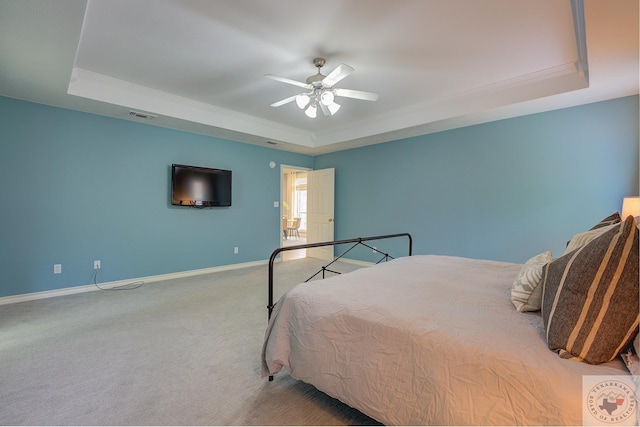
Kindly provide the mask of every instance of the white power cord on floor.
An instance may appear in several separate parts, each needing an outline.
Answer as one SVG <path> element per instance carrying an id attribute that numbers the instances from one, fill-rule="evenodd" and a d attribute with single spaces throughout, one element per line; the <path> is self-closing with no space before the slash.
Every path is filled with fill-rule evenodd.
<path id="1" fill-rule="evenodd" d="M 99 289 L 104 291 L 117 290 L 131 290 L 136 289 L 144 285 L 145 281 L 139 281 L 133 282 L 118 286 L 110 288 L 104 288 L 100 286 L 97 282 L 97 276 L 100 268 L 94 269 L 93 281 L 95 286 Z"/>

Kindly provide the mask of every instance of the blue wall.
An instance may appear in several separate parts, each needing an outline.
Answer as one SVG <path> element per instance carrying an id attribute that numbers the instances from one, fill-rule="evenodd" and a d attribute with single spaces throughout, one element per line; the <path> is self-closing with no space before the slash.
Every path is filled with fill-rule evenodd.
<path id="1" fill-rule="evenodd" d="M 314 157 L 267 148 L 0 97 L 0 267 L 2 274 L 0 297 L 90 284 L 94 259 L 102 260 L 101 282 L 106 282 L 266 259 L 279 244 L 279 211 L 272 202 L 279 199 L 279 167 L 270 170 L 268 162 L 315 168 L 336 167 L 336 239 L 408 231 L 414 236 L 414 253 L 436 253 L 520 262 L 545 249 L 559 254 L 569 238 L 620 207 L 622 196 L 638 193 L 638 96 L 485 124 Z M 172 162 L 233 169 L 233 207 L 200 210 L 169 206 L 170 166 Z M 62 263 L 62 274 L 52 274 L 55 263 Z M 233 246 L 240 247 L 240 254 L 233 255 Z M 405 240 L 396 244 L 404 250 Z"/>
<path id="2" fill-rule="evenodd" d="M 319 156 L 315 160 L 315 169 L 331 167 L 336 168 L 336 239 L 401 232 L 410 232 L 414 239 L 414 254 L 442 254 L 508 261 L 521 263 L 537 253 L 550 249 L 558 257 L 572 235 L 589 228 L 602 218 L 621 208 L 623 196 L 638 194 L 638 96 L 510 119 Z"/>
<path id="3" fill-rule="evenodd" d="M 92 280 L 94 258 L 102 262 L 100 281 L 105 282 L 268 259 L 271 252 L 279 246 L 279 209 L 273 207 L 273 202 L 279 200 L 280 166 L 270 169 L 268 161 L 306 167 L 312 167 L 312 157 L 246 144 L 0 97 L 0 192 L 3 201 L 0 205 L 0 270 L 2 274 L 0 297 L 89 284 Z M 169 197 L 171 163 L 192 164 L 233 170 L 233 206 L 229 208 L 201 209 L 171 207 Z M 53 275 L 53 264 L 62 264 L 62 274 Z M 239 254 L 233 254 L 233 246 L 239 246 Z"/>

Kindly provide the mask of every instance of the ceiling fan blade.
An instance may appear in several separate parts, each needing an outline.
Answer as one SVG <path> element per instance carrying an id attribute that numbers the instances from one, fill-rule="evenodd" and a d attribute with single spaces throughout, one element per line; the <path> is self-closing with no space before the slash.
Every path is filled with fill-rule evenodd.
<path id="1" fill-rule="evenodd" d="M 306 83 L 301 82 L 286 78 L 277 76 L 270 74 L 266 74 L 265 77 L 278 81 L 285 83 L 290 84 L 308 89 L 310 89 L 312 86 Z"/>
<path id="2" fill-rule="evenodd" d="M 342 89 L 338 88 L 334 89 L 335 95 L 338 96 L 358 99 L 370 101 L 376 101 L 380 95 L 372 92 L 358 91 L 360 90 Z"/>
<path id="3" fill-rule="evenodd" d="M 297 95 L 294 95 L 290 97 L 274 103 L 270 105 L 273 107 L 278 107 L 293 101 L 296 99 Z"/>
<path id="4" fill-rule="evenodd" d="M 321 82 L 325 85 L 331 87 L 355 71 L 353 68 L 345 64 L 341 64 L 327 75 Z"/>

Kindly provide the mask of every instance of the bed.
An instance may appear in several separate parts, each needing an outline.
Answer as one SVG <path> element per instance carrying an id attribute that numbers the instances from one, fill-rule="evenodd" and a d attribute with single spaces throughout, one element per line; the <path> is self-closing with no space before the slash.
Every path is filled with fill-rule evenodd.
<path id="1" fill-rule="evenodd" d="M 616 221 L 617 228 L 611 227 L 581 246 L 554 260 L 542 263 L 539 256 L 523 264 L 435 255 L 407 256 L 324 280 L 301 284 L 286 292 L 274 306 L 267 329 L 262 354 L 262 372 L 264 376 L 275 375 L 284 368 L 294 377 L 387 425 L 583 425 L 583 376 L 632 376 L 619 354 L 631 347 L 638 327 L 637 288 L 637 228 L 631 217 L 633 227 L 630 238 L 621 238 L 618 229 L 632 230 L 629 221 Z M 609 260 L 613 251 L 630 250 L 625 259 L 626 269 L 614 268 L 624 280 L 636 279 L 635 302 L 623 308 L 632 313 L 614 318 L 618 328 L 624 323 L 624 332 L 606 331 L 607 336 L 618 335 L 623 342 L 610 354 L 590 353 L 586 356 L 570 345 L 550 350 L 550 342 L 558 332 L 552 328 L 557 317 L 564 326 L 568 320 L 562 317 L 563 292 L 569 288 L 568 278 L 576 275 L 575 268 L 585 262 L 580 254 L 587 253 L 589 265 L 594 264 L 593 242 L 602 247 L 602 240 L 609 240 Z M 514 301 L 514 286 L 518 279 L 528 278 L 534 259 L 542 284 L 536 295 L 547 308 L 531 311 Z M 553 296 L 553 279 L 561 269 L 565 281 Z M 599 274 L 611 283 L 606 268 Z M 612 360 L 594 362 L 594 357 L 608 358 Z"/>

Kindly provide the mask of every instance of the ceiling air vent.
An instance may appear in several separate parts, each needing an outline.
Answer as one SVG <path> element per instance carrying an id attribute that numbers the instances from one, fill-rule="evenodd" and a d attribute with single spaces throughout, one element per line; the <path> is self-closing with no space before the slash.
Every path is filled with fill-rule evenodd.
<path id="1" fill-rule="evenodd" d="M 155 118 L 157 118 L 157 116 L 152 114 L 133 110 L 129 110 L 129 115 L 138 118 L 149 120 Z"/>

